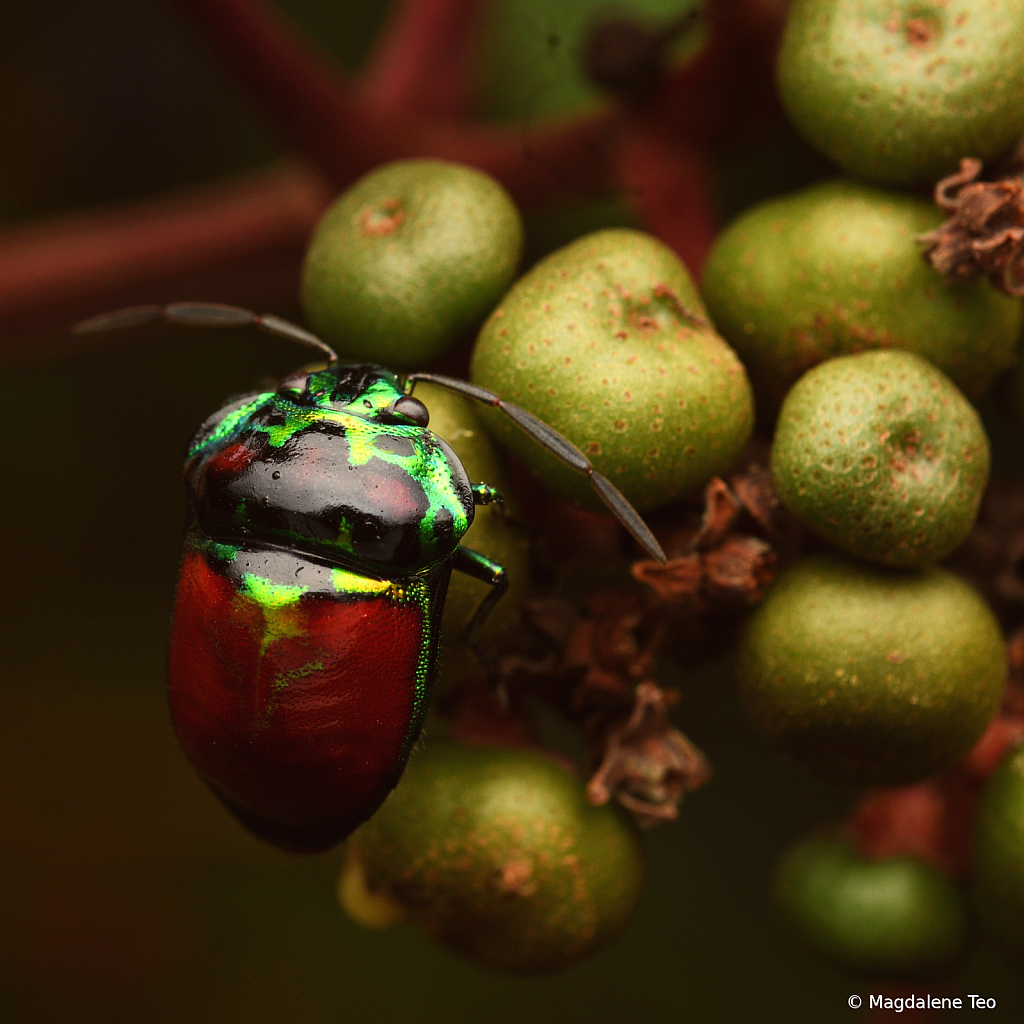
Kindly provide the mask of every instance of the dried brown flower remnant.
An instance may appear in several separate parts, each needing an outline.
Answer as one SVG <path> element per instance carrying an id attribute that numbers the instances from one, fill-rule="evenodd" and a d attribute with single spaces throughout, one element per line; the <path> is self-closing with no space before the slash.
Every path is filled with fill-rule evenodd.
<path id="1" fill-rule="evenodd" d="M 532 635 L 532 649 L 521 656 L 498 659 L 515 708 L 517 692 L 526 689 L 550 703 L 584 726 L 595 771 L 587 792 L 596 805 L 614 798 L 635 815 L 640 824 L 649 826 L 674 819 L 682 796 L 709 781 L 711 772 L 702 754 L 668 720 L 667 709 L 675 698 L 652 683 L 656 655 L 664 637 L 665 605 L 652 591 L 629 593 L 604 589 L 590 596 L 575 619 L 569 605 L 556 600 L 526 602 L 522 629 L 511 640 L 517 649 Z"/>
<path id="2" fill-rule="evenodd" d="M 664 630 L 658 600 L 651 594 L 624 594 L 611 591 L 603 591 L 591 596 L 586 605 L 586 616 L 578 621 L 564 646 L 561 672 L 584 671 L 572 697 L 572 708 L 587 713 L 598 707 L 631 703 L 634 684 L 654 673 L 656 653 Z"/>
<path id="3" fill-rule="evenodd" d="M 705 594 L 710 601 L 719 597 L 732 598 L 738 597 L 749 603 L 755 603 L 761 600 L 774 577 L 775 554 L 767 543 L 757 538 L 749 536 L 730 536 L 720 546 L 706 555 L 704 561 L 705 576 L 704 585 Z"/>
<path id="4" fill-rule="evenodd" d="M 779 532 L 779 525 L 777 521 L 779 502 L 772 485 L 770 472 L 767 468 L 757 464 L 751 464 L 745 472 L 733 476 L 730 480 L 730 486 L 742 506 L 761 527 L 770 538 L 774 538 Z"/>
<path id="5" fill-rule="evenodd" d="M 930 264 L 952 282 L 971 281 L 981 274 L 987 274 L 997 288 L 1014 297 L 1024 296 L 1024 182 L 1015 177 L 989 182 L 976 181 L 982 170 L 981 160 L 966 158 L 961 161 L 959 172 L 944 179 L 936 185 L 934 196 L 936 203 L 950 218 L 936 230 L 919 236 L 918 241 L 925 246 L 923 254 Z"/>
<path id="6" fill-rule="evenodd" d="M 664 545 L 674 557 L 666 564 L 645 560 L 633 564 L 632 575 L 649 589 L 634 591 L 605 589 L 589 595 L 580 608 L 563 599 L 535 599 L 524 604 L 521 625 L 508 634 L 494 660 L 513 715 L 525 706 L 516 697 L 526 690 L 584 726 L 595 770 L 588 792 L 596 804 L 615 798 L 647 826 L 674 819 L 682 796 L 709 781 L 711 771 L 701 752 L 668 721 L 667 709 L 673 698 L 653 682 L 657 654 L 670 632 L 668 622 L 680 623 L 701 612 L 729 612 L 760 599 L 774 575 L 775 554 L 769 541 L 735 529 L 746 518 L 747 528 L 775 539 L 784 533 L 768 471 L 754 463 L 727 483 L 716 477 L 707 484 L 699 522 L 694 508 L 686 510 Z M 483 735 L 469 712 L 497 715 L 496 702 L 462 700 L 460 723 Z M 509 733 L 509 722 L 496 722 L 488 731 Z"/>
<path id="7" fill-rule="evenodd" d="M 650 586 L 663 601 L 696 611 L 737 603 L 759 602 L 774 577 L 775 554 L 770 545 L 757 537 L 732 532 L 741 511 L 746 510 L 770 536 L 775 534 L 774 514 L 778 504 L 766 470 L 752 464 L 747 473 L 733 477 L 732 488 L 719 478 L 712 478 L 705 490 L 705 509 L 700 527 L 689 541 L 688 550 L 663 564 L 648 560 L 638 561 L 630 568 L 635 579 Z M 670 552 L 679 550 L 686 532 L 682 532 L 667 545 Z"/>
<path id="8" fill-rule="evenodd" d="M 592 803 L 603 804 L 613 797 L 634 814 L 641 825 L 648 826 L 675 819 L 682 796 L 706 783 L 712 774 L 702 754 L 668 721 L 667 710 L 673 698 L 647 678 L 653 673 L 655 656 L 664 632 L 664 613 L 655 594 L 625 594 L 608 591 L 594 595 L 587 603 L 587 615 L 576 624 L 563 651 L 563 671 L 585 670 L 572 695 L 571 707 L 578 717 L 585 720 L 593 760 L 598 766 L 587 788 Z"/>
<path id="9" fill-rule="evenodd" d="M 700 529 L 691 544 L 692 550 L 703 551 L 711 550 L 725 539 L 733 525 L 741 509 L 741 504 L 738 498 L 720 478 L 714 477 L 708 482 L 705 491 L 705 509 Z"/>
<path id="10" fill-rule="evenodd" d="M 630 569 L 635 579 L 650 586 L 660 598 L 667 602 L 677 604 L 697 604 L 704 580 L 704 569 L 701 557 L 698 553 L 670 559 L 664 564 L 648 560 L 636 561 Z"/>
<path id="11" fill-rule="evenodd" d="M 602 754 L 601 762 L 588 784 L 588 796 L 591 802 L 598 805 L 605 803 L 614 795 L 623 806 L 634 813 L 639 824 L 649 827 L 675 818 L 678 813 L 678 804 L 686 793 L 698 789 L 711 779 L 711 770 L 702 753 L 668 721 L 669 695 L 651 682 L 643 682 L 636 687 L 634 704 L 630 712 L 615 716 L 594 732 L 592 743 Z"/>

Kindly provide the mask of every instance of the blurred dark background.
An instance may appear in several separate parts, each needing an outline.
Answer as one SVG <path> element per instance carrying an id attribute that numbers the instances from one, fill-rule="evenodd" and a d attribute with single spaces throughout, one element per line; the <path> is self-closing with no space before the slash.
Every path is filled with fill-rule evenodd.
<path id="1" fill-rule="evenodd" d="M 678 724 L 708 754 L 717 774 L 712 784 L 686 802 L 676 825 L 645 836 L 651 870 L 644 902 L 630 930 L 600 955 L 553 978 L 513 979 L 487 974 L 446 954 L 411 929 L 367 933 L 345 919 L 333 894 L 341 854 L 293 859 L 252 840 L 214 801 L 176 749 L 163 704 L 165 640 L 184 512 L 179 460 L 191 431 L 227 395 L 295 365 L 288 346 L 246 333 L 212 336 L 155 329 L 118 336 L 93 349 L 62 349 L 63 335 L 13 337 L 0 322 L 0 335 L 18 355 L 3 366 L 0 381 L 4 501 L 0 747 L 0 1020 L 21 1024 L 341 1022 L 614 1021 L 786 1022 L 847 1020 L 847 995 L 877 989 L 833 972 L 790 943 L 770 914 L 769 879 L 779 852 L 808 829 L 843 815 L 853 794 L 814 783 L 775 759 L 746 728 L 725 663 L 686 673 L 666 666 L 666 680 L 682 688 Z M 272 128 L 219 71 L 203 42 L 178 13 L 158 0 L 1 0 L 0 5 L 0 228 L 203 183 L 265 164 L 285 154 Z M 591 101 L 573 69 L 572 33 L 594 4 L 516 1 L 505 4 L 492 26 L 482 89 L 492 112 L 513 119 Z M 782 132 L 722 165 L 722 204 L 726 211 L 820 173 L 822 166 Z M 354 70 L 385 15 L 385 0 L 280 0 L 280 5 L 338 61 Z M 995 996 L 1000 1019 L 1024 1019 L 1020 981 L 984 949 L 956 978 L 921 991 Z M 623 217 L 613 198 L 594 217 Z M 679 3 L 649 1 L 650 13 L 677 10 Z M 218 296 L 166 294 L 160 301 Z"/>

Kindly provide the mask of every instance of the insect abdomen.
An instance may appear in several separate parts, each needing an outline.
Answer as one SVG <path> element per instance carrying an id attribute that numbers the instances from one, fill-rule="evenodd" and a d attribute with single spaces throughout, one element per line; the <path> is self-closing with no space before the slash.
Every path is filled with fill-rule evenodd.
<path id="1" fill-rule="evenodd" d="M 430 575 L 387 581 L 322 564 L 290 551 L 215 544 L 194 532 L 186 543 L 176 598 L 169 666 L 169 695 L 173 725 L 186 755 L 219 797 L 258 835 L 288 849 L 314 851 L 332 847 L 374 812 L 398 779 L 425 715 L 437 648 L 438 597 L 447 581 L 448 565 Z"/>

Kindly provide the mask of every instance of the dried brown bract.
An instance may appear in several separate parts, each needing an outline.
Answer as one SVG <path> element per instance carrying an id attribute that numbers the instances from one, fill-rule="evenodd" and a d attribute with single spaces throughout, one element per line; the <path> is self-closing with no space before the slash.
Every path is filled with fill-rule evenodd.
<path id="1" fill-rule="evenodd" d="M 635 815 L 639 824 L 649 827 L 676 818 L 678 805 L 686 793 L 698 789 L 711 779 L 711 770 L 702 753 L 670 723 L 667 712 L 672 696 L 647 680 L 636 687 L 633 708 L 605 720 L 591 730 L 591 744 L 600 754 L 600 762 L 588 785 L 588 797 L 593 804 L 604 804 L 614 795 L 620 803 Z"/>
<path id="2" fill-rule="evenodd" d="M 682 796 L 709 781 L 711 772 L 702 754 L 668 721 L 667 710 L 676 695 L 659 689 L 651 680 L 656 668 L 656 656 L 665 637 L 666 606 L 653 591 L 623 592 L 604 589 L 590 596 L 578 611 L 567 602 L 549 599 L 526 602 L 522 627 L 508 638 L 510 650 L 497 659 L 504 683 L 512 697 L 512 710 L 523 707 L 516 696 L 526 690 L 540 697 L 583 726 L 595 769 L 588 791 L 591 801 L 600 804 L 614 798 L 635 815 L 639 823 L 648 826 L 674 819 Z M 460 697 L 461 722 L 472 721 L 475 736 L 485 734 L 466 714 L 480 709 L 481 694 L 470 701 Z M 493 716 L 498 710 L 492 699 L 488 709 Z"/>
<path id="3" fill-rule="evenodd" d="M 588 787 L 589 799 L 600 805 L 613 797 L 634 814 L 641 825 L 649 826 L 674 819 L 682 796 L 709 781 L 712 772 L 702 754 L 668 721 L 668 708 L 674 698 L 651 682 L 657 653 L 664 637 L 666 617 L 663 603 L 654 592 L 626 593 L 606 591 L 593 595 L 585 604 L 585 613 L 571 631 L 563 650 L 561 673 L 578 679 L 570 703 L 572 714 L 585 725 L 595 770 Z"/>
<path id="4" fill-rule="evenodd" d="M 748 603 L 755 603 L 761 600 L 774 577 L 775 556 L 770 546 L 760 539 L 750 536 L 731 536 L 704 557 L 704 591 L 708 600 L 713 601 L 720 596 L 730 600 L 737 597 Z"/>
<path id="5" fill-rule="evenodd" d="M 1011 177 L 992 182 L 977 181 L 982 169 L 981 160 L 966 158 L 961 161 L 959 172 L 940 181 L 936 186 L 934 194 L 935 202 L 950 218 L 939 228 L 917 238 L 924 247 L 923 257 L 951 282 L 967 282 L 985 273 L 997 288 L 1014 297 L 1024 296 L 1024 184 L 1019 177 Z"/>
<path id="6" fill-rule="evenodd" d="M 687 540 L 686 530 L 679 531 L 666 546 L 673 555 L 665 564 L 647 560 L 635 561 L 631 570 L 635 579 L 648 585 L 666 603 L 683 606 L 689 611 L 702 611 L 725 606 L 759 602 L 774 577 L 775 553 L 767 541 L 751 535 L 735 532 L 734 528 L 742 512 L 746 511 L 766 534 L 773 537 L 778 533 L 775 519 L 778 503 L 771 486 L 768 471 L 753 464 L 746 473 L 732 477 L 731 486 L 714 477 L 705 488 L 705 508 L 700 528 Z"/>
<path id="7" fill-rule="evenodd" d="M 734 475 L 730 480 L 730 486 L 742 506 L 765 532 L 770 539 L 776 537 L 780 531 L 778 522 L 780 506 L 772 485 L 770 472 L 767 468 L 755 463 L 750 465 L 744 473 Z"/>
<path id="8" fill-rule="evenodd" d="M 561 668 L 564 673 L 583 672 L 571 699 L 573 708 L 583 712 L 610 703 L 630 702 L 636 682 L 653 674 L 657 650 L 663 635 L 663 619 L 657 599 L 651 594 L 627 594 L 602 590 L 586 602 L 586 615 L 575 626 L 564 649 Z"/>
<path id="9" fill-rule="evenodd" d="M 510 698 L 504 709 L 481 693 L 460 695 L 458 721 L 478 735 L 513 735 L 515 724 L 506 720 L 482 726 L 476 716 L 514 717 L 528 707 L 518 698 L 529 691 L 584 727 L 595 771 L 589 785 L 590 799 L 599 804 L 615 798 L 646 826 L 675 819 L 682 796 L 709 781 L 712 772 L 700 751 L 669 722 L 668 709 L 675 696 L 654 684 L 657 655 L 670 637 L 675 640 L 692 627 L 700 631 L 706 614 L 730 617 L 760 599 L 773 578 L 776 558 L 771 541 L 785 536 L 786 526 L 766 469 L 754 464 L 728 481 L 712 478 L 704 492 L 703 509 L 682 510 L 680 521 L 663 541 L 671 557 L 666 564 L 644 560 L 632 565 L 632 576 L 648 586 L 640 590 L 610 589 L 593 592 L 579 605 L 561 598 L 536 599 L 524 603 L 521 626 L 507 634 L 495 655 L 500 685 Z"/>

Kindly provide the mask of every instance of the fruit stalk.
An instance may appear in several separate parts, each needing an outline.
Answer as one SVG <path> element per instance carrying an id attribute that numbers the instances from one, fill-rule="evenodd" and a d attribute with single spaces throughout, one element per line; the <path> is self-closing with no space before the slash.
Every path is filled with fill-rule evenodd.
<path id="1" fill-rule="evenodd" d="M 362 88 L 382 109 L 405 110 L 427 117 L 448 118 L 465 115 L 471 107 L 472 43 L 482 5 L 481 0 L 401 0 L 394 8 L 368 59 L 361 77 Z"/>

